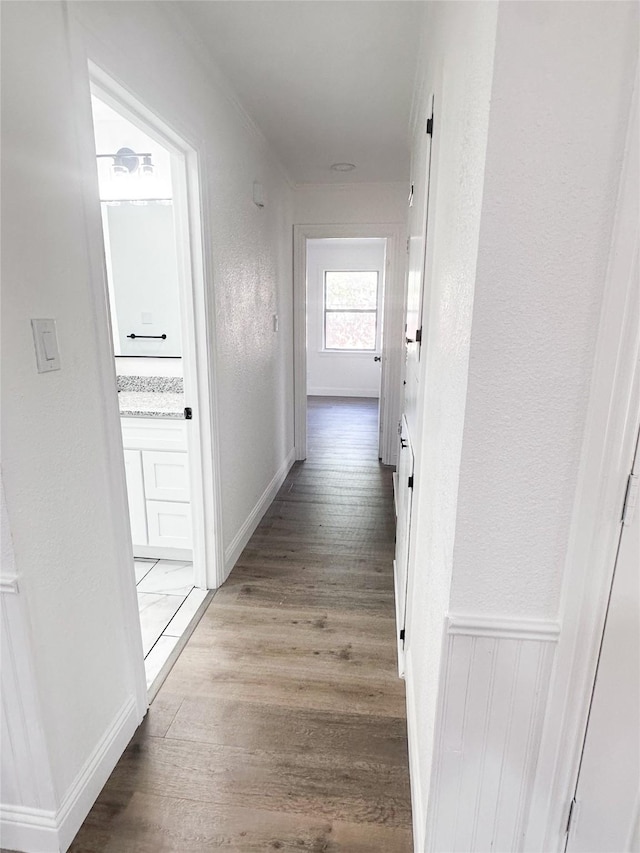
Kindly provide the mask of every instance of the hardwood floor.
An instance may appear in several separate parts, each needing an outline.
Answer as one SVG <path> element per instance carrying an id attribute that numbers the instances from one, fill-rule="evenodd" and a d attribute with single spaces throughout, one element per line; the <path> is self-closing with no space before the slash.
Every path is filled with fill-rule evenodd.
<path id="1" fill-rule="evenodd" d="M 71 853 L 193 853 L 221 849 L 231 851 L 312 851 L 316 853 L 408 853 L 412 848 L 403 682 L 397 678 L 392 573 L 394 526 L 391 471 L 380 466 L 377 457 L 377 400 L 309 398 L 309 458 L 295 465 L 224 586 L 218 591 L 72 845 Z"/>

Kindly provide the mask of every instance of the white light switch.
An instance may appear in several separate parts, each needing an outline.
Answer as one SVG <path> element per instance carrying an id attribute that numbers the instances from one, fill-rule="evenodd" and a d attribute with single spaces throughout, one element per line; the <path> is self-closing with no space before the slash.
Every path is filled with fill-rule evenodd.
<path id="1" fill-rule="evenodd" d="M 55 320 L 49 319 L 32 319 L 31 322 L 35 346 L 38 372 L 49 372 L 61 369 L 56 333 Z"/>

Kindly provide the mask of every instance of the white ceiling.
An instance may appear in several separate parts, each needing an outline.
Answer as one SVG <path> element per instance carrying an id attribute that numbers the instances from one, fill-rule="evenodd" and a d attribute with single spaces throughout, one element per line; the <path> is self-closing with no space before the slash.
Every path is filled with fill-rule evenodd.
<path id="1" fill-rule="evenodd" d="M 195 0 L 183 0 L 176 5 L 199 34 L 242 103 L 271 144 L 295 183 L 403 181 L 409 178 L 408 128 L 420 28 L 425 4 L 419 0 Z M 336 162 L 354 162 L 356 170 L 346 173 L 331 172 L 330 165 Z"/>

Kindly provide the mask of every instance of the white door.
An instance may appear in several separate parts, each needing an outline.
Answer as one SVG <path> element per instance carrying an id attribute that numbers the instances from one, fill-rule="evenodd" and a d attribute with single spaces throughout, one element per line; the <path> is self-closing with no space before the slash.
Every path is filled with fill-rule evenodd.
<path id="1" fill-rule="evenodd" d="M 399 457 L 397 487 L 397 507 L 396 548 L 394 564 L 394 579 L 399 675 L 404 676 L 404 637 L 406 618 L 407 585 L 411 511 L 412 507 L 414 459 L 406 419 L 403 415 L 400 440 L 401 446 Z"/>
<path id="2" fill-rule="evenodd" d="M 622 528 L 596 676 L 566 849 L 570 853 L 627 853 L 640 849 L 638 827 L 640 796 L 640 504 Z M 631 479 L 627 499 L 627 514 L 633 497 L 629 490 L 635 488 Z M 637 448 L 633 472 L 637 476 L 640 472 Z"/>
<path id="3" fill-rule="evenodd" d="M 430 118 L 412 167 L 413 171 L 409 217 L 409 232 L 405 323 L 406 329 L 406 361 L 404 395 L 405 399 L 404 407 L 410 431 L 415 434 L 417 423 L 417 397 L 419 377 L 418 371 L 422 342 L 423 311 L 426 267 L 426 252 L 429 235 L 429 210 L 432 158 L 432 144 L 434 129 L 434 95 L 429 97 Z"/>

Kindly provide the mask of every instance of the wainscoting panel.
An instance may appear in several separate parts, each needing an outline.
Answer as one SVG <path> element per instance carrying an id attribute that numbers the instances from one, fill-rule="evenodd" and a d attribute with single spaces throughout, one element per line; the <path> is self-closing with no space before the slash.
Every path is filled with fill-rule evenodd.
<path id="1" fill-rule="evenodd" d="M 32 828 L 32 816 L 51 815 L 55 813 L 55 795 L 50 775 L 48 757 L 41 725 L 40 711 L 32 661 L 28 620 L 18 576 L 5 574 L 0 580 L 0 646 L 2 650 L 2 659 L 0 693 L 2 700 L 0 711 L 2 718 L 0 750 L 1 756 L 0 788 L 2 795 L 0 806 L 0 847 L 29 850 L 41 849 L 42 831 L 40 826 Z"/>
<path id="2" fill-rule="evenodd" d="M 512 853 L 520 849 L 526 824 L 539 747 L 558 629 L 555 623 L 527 620 L 497 620 L 450 615 L 445 623 L 444 650 L 431 794 L 427 815 L 427 851 L 508 851 Z"/>

